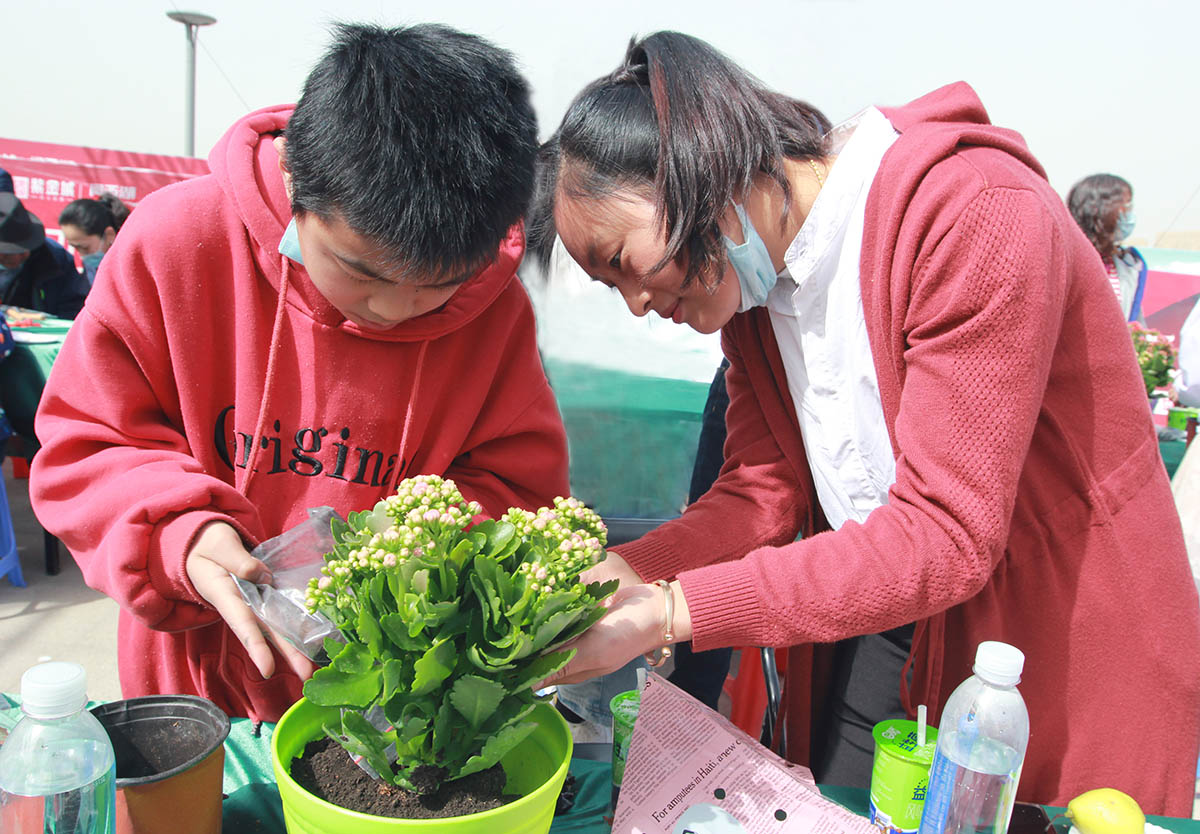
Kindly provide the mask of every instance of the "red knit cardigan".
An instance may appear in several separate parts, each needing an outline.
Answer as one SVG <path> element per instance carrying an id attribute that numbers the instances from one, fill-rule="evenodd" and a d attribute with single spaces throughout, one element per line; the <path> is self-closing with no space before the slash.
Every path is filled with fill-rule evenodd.
<path id="1" fill-rule="evenodd" d="M 729 359 L 726 462 L 714 487 L 683 516 L 617 551 L 646 579 L 678 577 L 689 605 L 697 650 L 726 645 L 792 646 L 786 685 L 790 757 L 806 762 L 811 723 L 825 694 L 829 642 L 915 622 L 912 689 L 896 681 L 910 713 L 923 702 L 935 721 L 950 691 L 971 672 L 975 648 L 981 640 L 1004 640 L 1027 654 L 1021 690 L 1030 709 L 1031 737 L 1018 795 L 1025 800 L 1062 805 L 1083 790 L 1106 785 L 1131 793 L 1147 812 L 1190 816 L 1200 728 L 1200 608 L 1128 333 L 1099 261 L 1017 133 L 991 126 L 973 90 L 960 82 L 886 114 L 900 133 L 870 188 L 860 265 L 863 305 L 897 471 L 886 506 L 830 532 L 820 512 L 780 357 L 764 307 L 734 317 L 722 333 Z"/>

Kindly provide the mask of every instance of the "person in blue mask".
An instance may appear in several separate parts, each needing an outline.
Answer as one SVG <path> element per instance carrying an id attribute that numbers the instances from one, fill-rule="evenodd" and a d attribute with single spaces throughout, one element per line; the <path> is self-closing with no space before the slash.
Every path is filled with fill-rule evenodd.
<path id="1" fill-rule="evenodd" d="M 1200 669 L 1178 660 L 1200 653 L 1200 606 L 1131 342 L 1099 260 L 1019 133 L 993 125 L 974 90 L 958 81 L 899 107 L 868 107 L 834 127 L 812 104 L 771 89 L 705 42 L 679 32 L 660 32 L 632 41 L 618 67 L 580 92 L 539 154 L 538 186 L 528 225 L 532 251 L 545 267 L 560 250 L 622 298 L 634 316 L 655 315 L 721 337 L 728 397 L 723 463 L 714 485 L 676 517 L 632 542 L 616 544 L 584 580 L 619 579 L 606 615 L 570 645 L 576 655 L 548 684 L 571 685 L 611 674 L 642 654 L 657 664 L 675 642 L 691 640 L 694 650 L 765 645 L 789 650 L 781 695 L 787 758 L 811 766 L 818 782 L 867 787 L 871 777 L 874 724 L 926 710 L 934 724 L 955 685 L 970 675 L 978 643 L 997 639 L 1020 647 L 1029 659 L 1021 684 L 1035 738 L 1022 765 L 1018 799 L 1060 805 L 1097 784 L 1120 785 L 1151 813 L 1190 815 L 1200 737 Z M 1120 756 L 1111 755 L 1113 715 L 1120 715 Z"/>
<path id="2" fill-rule="evenodd" d="M 93 283 L 101 260 L 112 244 L 120 227 L 131 210 L 116 196 L 107 192 L 94 199 L 78 199 L 68 204 L 59 215 L 59 226 L 67 242 L 79 254 L 89 284 Z"/>
<path id="3" fill-rule="evenodd" d="M 75 268 L 74 260 L 61 245 L 46 236 L 43 224 L 35 215 L 28 211 L 14 194 L 0 192 L 0 271 L 0 303 L 40 311 L 59 318 L 74 319 L 84 304 L 89 288 L 86 278 Z"/>
<path id="4" fill-rule="evenodd" d="M 1110 285 L 1117 297 L 1126 321 L 1144 323 L 1144 316 L 1141 306 L 1147 278 L 1147 263 L 1137 248 L 1120 245 L 1132 234 L 1136 223 L 1133 208 L 1133 189 L 1129 182 L 1116 175 L 1102 173 L 1089 176 L 1076 183 L 1068 193 L 1067 204 L 1071 214 L 1100 256 L 1108 276 Z"/>

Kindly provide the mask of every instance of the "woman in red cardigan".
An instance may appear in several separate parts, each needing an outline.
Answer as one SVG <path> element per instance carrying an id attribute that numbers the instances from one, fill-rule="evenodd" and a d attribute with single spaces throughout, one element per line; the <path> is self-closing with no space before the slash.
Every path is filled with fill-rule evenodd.
<path id="1" fill-rule="evenodd" d="M 703 41 L 664 31 L 632 43 L 620 68 L 584 89 L 543 151 L 540 186 L 531 224 L 534 246 L 546 264 L 556 237 L 593 278 L 619 291 L 635 316 L 653 313 L 720 336 L 729 361 L 726 462 L 714 487 L 678 519 L 615 551 L 593 574 L 623 581 L 607 616 L 577 643 L 578 654 L 556 682 L 590 679 L 676 640 L 691 640 L 696 649 L 744 645 L 791 646 L 785 696 L 789 754 L 829 783 L 868 783 L 873 723 L 927 705 L 935 720 L 953 688 L 968 675 L 978 642 L 1002 639 L 1027 655 L 1022 689 L 1031 717 L 1031 739 L 1018 791 L 1021 799 L 1061 805 L 1083 790 L 1106 785 L 1129 792 L 1150 812 L 1190 816 L 1200 725 L 1200 610 L 1130 340 L 1098 259 L 1018 134 L 993 126 L 971 88 L 955 83 L 896 110 L 869 108 L 833 130 L 817 109 L 769 90 Z"/>

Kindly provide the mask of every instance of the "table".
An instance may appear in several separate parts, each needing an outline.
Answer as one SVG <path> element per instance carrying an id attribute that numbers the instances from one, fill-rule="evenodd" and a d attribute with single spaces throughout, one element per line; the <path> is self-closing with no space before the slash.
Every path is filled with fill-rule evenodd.
<path id="1" fill-rule="evenodd" d="M 274 724 L 259 724 L 244 718 L 234 718 L 225 744 L 223 830 L 240 834 L 282 834 L 286 831 L 270 758 L 270 745 Z M 608 816 L 611 790 L 610 744 L 577 744 L 570 770 L 576 780 L 578 797 L 570 813 L 556 817 L 550 834 L 609 834 Z M 860 788 L 820 785 L 822 794 L 855 813 L 865 817 L 867 808 L 867 791 Z M 1200 834 L 1200 820 L 1150 816 L 1147 820 L 1177 834 Z M 0 729 L 10 729 L 20 717 L 17 697 L 0 693 Z M 1055 823 L 1056 834 L 1068 834 L 1065 820 Z M 1062 808 L 1046 806 L 1047 813 L 1053 818 Z"/>
<path id="2" fill-rule="evenodd" d="M 36 450 L 36 440 L 33 428 L 34 418 L 44 385 L 72 322 L 68 320 L 44 318 L 37 327 L 9 325 L 16 343 L 13 352 L 0 363 L 0 403 L 16 433 Z"/>
<path id="3" fill-rule="evenodd" d="M 269 750 L 273 725 L 261 724 L 259 735 L 255 735 L 255 725 L 246 719 L 234 719 L 226 748 L 223 826 L 225 831 L 283 833 L 285 829 L 282 816 L 282 808 L 272 773 Z M 605 816 L 610 814 L 610 746 L 606 744 L 577 744 L 570 769 L 577 781 L 577 797 L 575 805 L 569 813 L 556 817 L 550 834 L 609 834 L 610 828 Z M 821 791 L 825 796 L 861 816 L 866 816 L 868 797 L 866 789 L 821 785 Z M 1177 834 L 1200 834 L 1200 820 L 1149 816 L 1147 820 Z M 1067 834 L 1068 826 L 1064 819 L 1055 822 L 1056 834 Z M 1047 814 L 1052 818 L 1065 809 L 1046 805 Z"/>
<path id="4" fill-rule="evenodd" d="M 1175 473 L 1178 468 L 1187 449 L 1187 445 L 1186 441 L 1159 440 L 1159 449 L 1169 478 L 1173 478 Z"/>

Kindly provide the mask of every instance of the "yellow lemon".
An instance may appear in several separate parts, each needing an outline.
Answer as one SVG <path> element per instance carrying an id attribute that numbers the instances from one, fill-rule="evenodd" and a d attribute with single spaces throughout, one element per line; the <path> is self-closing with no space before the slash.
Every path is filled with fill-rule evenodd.
<path id="1" fill-rule="evenodd" d="M 1068 803 L 1066 815 L 1082 834 L 1143 834 L 1145 827 L 1145 815 L 1136 801 L 1124 792 L 1111 788 L 1101 788 L 1088 791 L 1074 798 Z"/>

